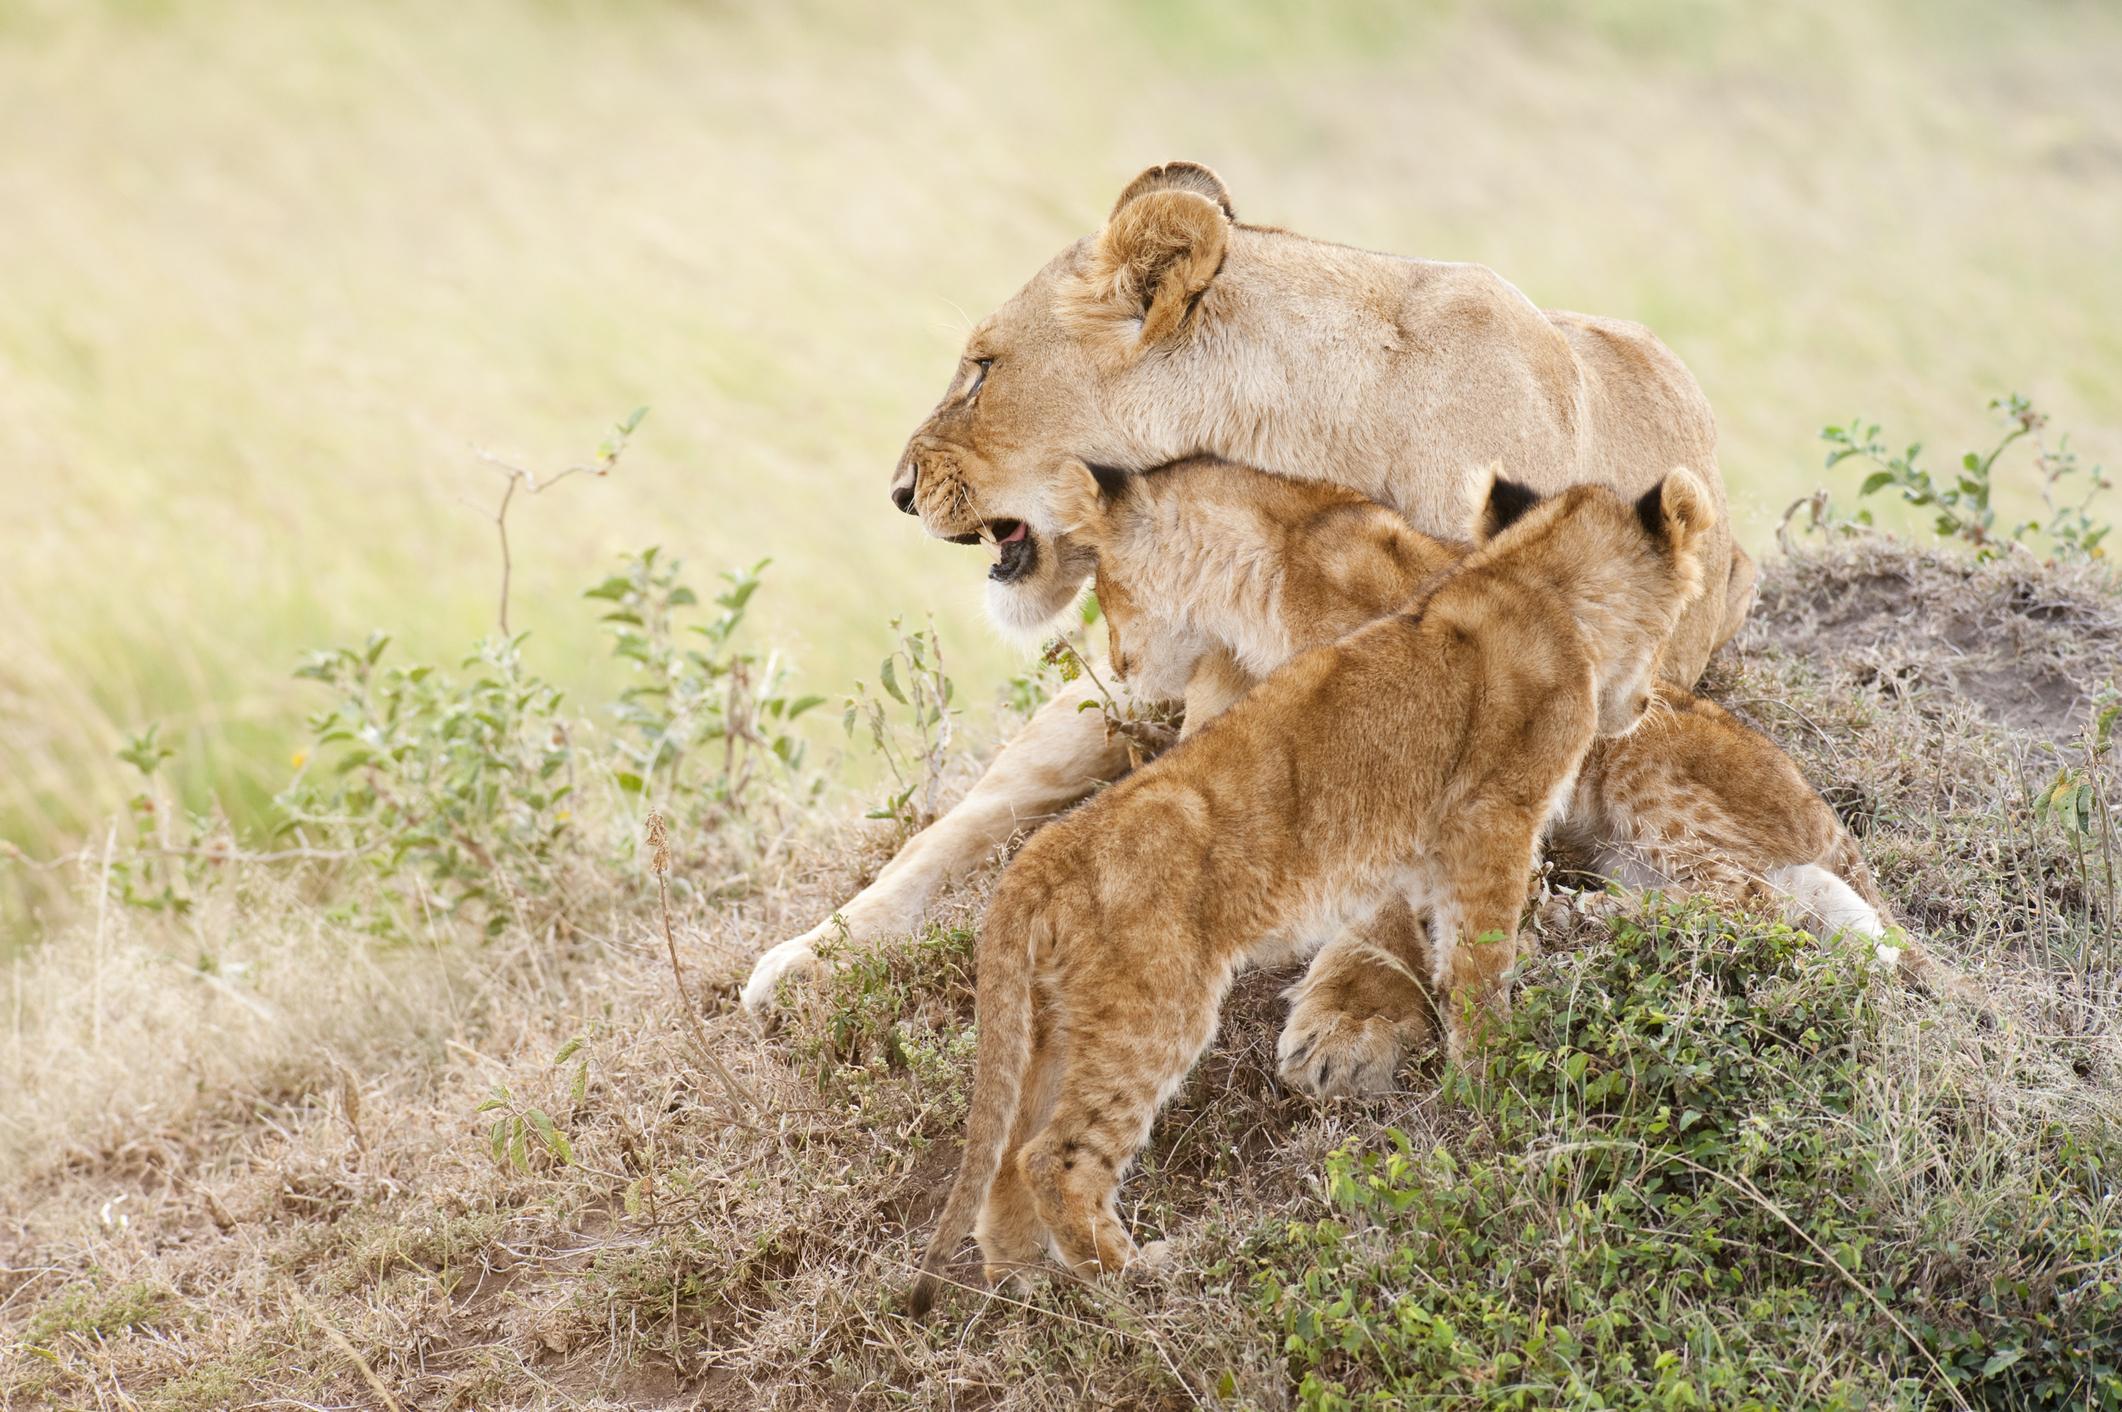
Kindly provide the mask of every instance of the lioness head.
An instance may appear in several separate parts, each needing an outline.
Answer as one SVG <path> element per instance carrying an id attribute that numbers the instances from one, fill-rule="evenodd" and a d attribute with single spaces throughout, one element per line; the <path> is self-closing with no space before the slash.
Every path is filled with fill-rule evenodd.
<path id="1" fill-rule="evenodd" d="M 974 329 L 943 400 L 911 437 L 892 478 L 891 500 L 937 537 L 992 549 L 988 602 L 994 619 L 1004 627 L 1033 632 L 1066 607 L 1091 571 L 1090 559 L 1068 543 L 1067 503 L 1081 466 L 1139 471 L 1194 451 L 1177 405 L 1197 400 L 1206 298 L 1223 260 L 1234 215 L 1222 182 L 1204 166 L 1177 161 L 1145 171 L 1124 190 L 1103 230 L 1064 249 L 1020 292 Z"/>
<path id="2" fill-rule="evenodd" d="M 1490 470 L 1475 503 L 1472 538 L 1484 548 L 1517 552 L 1527 571 L 1562 587 L 1594 665 L 1600 736 L 1623 736 L 1638 727 L 1651 705 L 1663 653 L 1682 612 L 1704 589 L 1702 551 L 1716 518 L 1713 502 L 1699 477 L 1680 466 L 1633 501 L 1604 486 L 1581 485 L 1546 499 Z"/>

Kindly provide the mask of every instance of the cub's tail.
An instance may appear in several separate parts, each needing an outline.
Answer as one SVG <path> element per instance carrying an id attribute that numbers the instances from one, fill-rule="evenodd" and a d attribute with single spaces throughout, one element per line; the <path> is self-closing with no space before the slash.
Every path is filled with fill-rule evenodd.
<path id="1" fill-rule="evenodd" d="M 978 948 L 976 991 L 977 1052 L 973 1090 L 961 1165 L 907 1303 L 915 1318 L 926 1316 L 941 1282 L 941 1272 L 973 1226 L 998 1171 L 1014 1120 L 1032 1051 L 1035 955 L 1048 924 L 1042 900 L 1031 886 L 1011 886 L 1023 873 L 1020 867 L 1006 873 L 990 904 Z"/>

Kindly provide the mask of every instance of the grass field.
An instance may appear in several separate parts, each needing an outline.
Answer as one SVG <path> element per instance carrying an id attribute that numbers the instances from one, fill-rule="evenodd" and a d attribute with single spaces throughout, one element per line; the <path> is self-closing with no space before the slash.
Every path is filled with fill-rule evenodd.
<path id="1" fill-rule="evenodd" d="M 316 698 L 287 674 L 301 649 L 387 627 L 411 653 L 455 652 L 493 616 L 495 479 L 474 446 L 557 469 L 639 403 L 654 408 L 621 472 L 517 507 L 516 618 L 539 665 L 577 688 L 609 684 L 579 592 L 623 549 L 658 542 L 704 569 L 773 556 L 760 624 L 828 694 L 875 667 L 891 613 L 935 611 L 965 688 L 983 700 L 1012 659 L 977 621 L 979 566 L 889 512 L 882 491 L 902 438 L 940 390 L 964 327 L 1097 217 L 1141 164 L 1183 154 L 1221 168 L 1245 215 L 1376 248 L 1490 262 L 1539 301 L 1646 320 L 1693 366 L 1718 409 L 1733 505 L 1757 547 L 1784 502 L 1817 482 L 1816 426 L 1860 409 L 1956 457 L 1993 392 L 2027 390 L 2095 457 L 2122 461 L 2122 91 L 2112 81 L 2122 19 L 2102 5 L 1606 5 L 1320 6 L 1186 3 L 1020 8 L 526 4 L 295 6 L 0 2 L 0 600 L 0 836 L 43 854 L 95 837 L 129 788 L 111 753 L 146 722 L 165 721 L 189 799 L 219 798 L 245 823 L 286 776 L 294 723 Z"/>

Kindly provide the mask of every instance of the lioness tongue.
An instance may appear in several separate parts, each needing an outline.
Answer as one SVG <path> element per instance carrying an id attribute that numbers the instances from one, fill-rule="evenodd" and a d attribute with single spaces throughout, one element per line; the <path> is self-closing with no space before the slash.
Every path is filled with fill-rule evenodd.
<path id="1" fill-rule="evenodd" d="M 1026 522 L 1020 521 L 1012 532 L 997 542 L 1005 544 L 1017 542 L 1025 538 L 1028 532 L 1028 526 Z"/>

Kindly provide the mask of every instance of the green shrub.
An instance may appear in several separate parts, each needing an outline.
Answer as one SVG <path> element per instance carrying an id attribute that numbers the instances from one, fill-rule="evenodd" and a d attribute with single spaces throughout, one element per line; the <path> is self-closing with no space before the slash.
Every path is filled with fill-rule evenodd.
<path id="1" fill-rule="evenodd" d="M 1617 927 L 1611 944 L 1543 962 L 1480 1076 L 1449 1080 L 1462 1145 L 1422 1150 L 1395 1129 L 1381 1147 L 1336 1152 L 1326 1172 L 1333 1219 L 1294 1223 L 1271 1241 L 1255 1289 L 1283 1325 L 1291 1374 L 1306 1407 L 1917 1407 L 1946 1399 L 2002 1407 L 2122 1407 L 2122 1215 L 2112 1193 L 2112 1151 L 2063 1131 L 2019 1139 L 2042 1143 L 2031 1184 L 2000 1187 L 1973 1248 L 1948 1248 L 1907 1225 L 1921 1194 L 1885 1190 L 1887 1123 L 1866 1080 L 1880 1029 L 1868 955 L 1819 945 L 1807 934 L 1688 909 Z"/>

